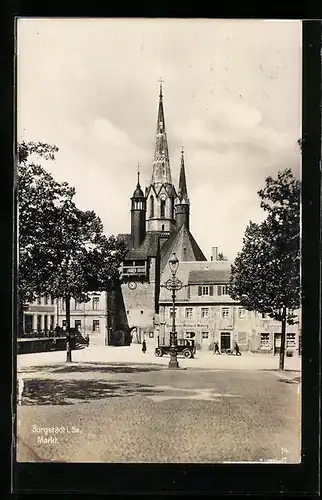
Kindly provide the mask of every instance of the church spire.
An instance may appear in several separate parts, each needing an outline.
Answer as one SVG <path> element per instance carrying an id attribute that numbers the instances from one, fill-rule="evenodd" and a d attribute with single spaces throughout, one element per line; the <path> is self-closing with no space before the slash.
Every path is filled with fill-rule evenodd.
<path id="1" fill-rule="evenodd" d="M 147 210 L 147 231 L 172 232 L 175 227 L 175 210 L 174 205 L 176 192 L 172 183 L 166 130 L 163 103 L 163 95 L 162 80 L 160 80 L 160 85 L 155 145 L 153 157 L 152 173 L 150 185 L 146 188 Z"/>
<path id="2" fill-rule="evenodd" d="M 187 190 L 185 170 L 184 157 L 184 151 L 182 146 L 181 153 L 181 164 L 179 181 L 178 194 L 175 205 L 175 219 L 176 229 L 178 229 L 184 224 L 189 231 L 190 206 L 190 202 L 188 196 Z"/>
<path id="3" fill-rule="evenodd" d="M 179 182 L 178 193 L 178 197 L 180 201 L 180 203 L 185 203 L 189 204 L 186 181 L 185 169 L 184 158 L 184 150 L 182 146 L 181 153 L 181 164 Z"/>
<path id="4" fill-rule="evenodd" d="M 165 123 L 163 103 L 163 90 L 162 85 L 163 81 L 160 79 L 160 85 L 159 100 L 157 120 L 156 141 L 154 150 L 153 161 L 153 166 L 151 182 L 153 184 L 172 184 L 169 157 L 168 147 Z"/>

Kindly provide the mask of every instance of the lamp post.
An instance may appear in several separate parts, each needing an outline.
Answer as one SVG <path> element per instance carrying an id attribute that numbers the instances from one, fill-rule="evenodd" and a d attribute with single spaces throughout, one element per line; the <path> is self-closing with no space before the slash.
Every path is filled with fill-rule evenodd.
<path id="1" fill-rule="evenodd" d="M 165 287 L 172 292 L 172 330 L 170 334 L 170 354 L 169 369 L 175 369 L 179 368 L 177 357 L 177 339 L 175 317 L 175 306 L 176 290 L 180 290 L 183 286 L 181 281 L 176 277 L 176 275 L 179 265 L 179 261 L 174 253 L 173 252 L 169 261 L 169 265 L 172 277 L 166 281 Z"/>

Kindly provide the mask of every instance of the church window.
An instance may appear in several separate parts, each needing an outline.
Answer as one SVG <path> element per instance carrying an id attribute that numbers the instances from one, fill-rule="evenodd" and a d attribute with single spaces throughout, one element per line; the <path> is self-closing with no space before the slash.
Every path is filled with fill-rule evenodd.
<path id="1" fill-rule="evenodd" d="M 165 200 L 161 200 L 160 211 L 161 217 L 165 217 Z"/>
<path id="2" fill-rule="evenodd" d="M 162 230 L 163 232 L 165 227 L 163 223 L 162 225 Z"/>
<path id="3" fill-rule="evenodd" d="M 150 198 L 150 217 L 154 217 L 154 198 L 152 195 Z"/>

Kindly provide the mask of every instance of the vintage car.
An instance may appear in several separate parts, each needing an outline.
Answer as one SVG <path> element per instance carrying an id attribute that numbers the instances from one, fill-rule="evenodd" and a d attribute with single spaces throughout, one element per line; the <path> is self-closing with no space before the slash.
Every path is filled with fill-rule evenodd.
<path id="1" fill-rule="evenodd" d="M 178 339 L 176 348 L 177 354 L 186 358 L 194 358 L 196 351 L 195 344 L 194 340 L 190 339 Z M 155 349 L 155 354 L 157 357 L 161 357 L 164 355 L 170 355 L 171 347 L 169 344 L 166 345 L 162 343 L 161 344 L 158 336 L 158 345 Z"/>

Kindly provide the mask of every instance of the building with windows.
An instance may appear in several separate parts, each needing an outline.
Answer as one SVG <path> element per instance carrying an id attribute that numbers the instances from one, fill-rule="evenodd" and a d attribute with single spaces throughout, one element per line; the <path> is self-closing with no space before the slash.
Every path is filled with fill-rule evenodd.
<path id="1" fill-rule="evenodd" d="M 91 292 L 89 302 L 79 302 L 72 298 L 70 304 L 70 326 L 79 330 L 82 335 L 89 336 L 92 345 L 103 345 L 108 344 L 108 336 L 110 331 L 115 329 L 115 312 L 116 308 L 113 302 L 115 293 L 97 292 Z M 37 298 L 35 301 L 29 304 L 24 312 L 24 333 L 29 334 L 34 332 L 46 334 L 55 328 L 57 324 L 63 328 L 66 324 L 66 307 L 64 298 L 55 299 L 46 295 Z"/>
<path id="2" fill-rule="evenodd" d="M 179 267 L 177 275 L 184 285 L 176 294 L 176 329 L 178 338 L 194 338 L 198 346 L 203 350 L 211 348 L 214 342 L 217 342 L 221 350 L 231 349 L 236 341 L 242 351 L 278 353 L 281 341 L 281 323 L 254 311 L 247 311 L 229 296 L 230 261 L 216 261 L 217 249 L 213 248 L 212 261 L 202 262 L 182 262 Z M 159 335 L 162 342 L 169 342 L 172 325 L 173 308 L 171 294 L 167 289 L 162 287 L 160 292 Z M 287 326 L 287 347 L 298 350 L 298 325 Z M 170 269 L 164 269 L 161 282 L 165 282 L 170 276 Z"/>
<path id="3" fill-rule="evenodd" d="M 57 321 L 57 301 L 49 295 L 44 295 L 38 297 L 35 301 L 26 305 L 23 316 L 23 332 L 29 334 L 33 332 L 46 332 L 53 329 Z"/>
<path id="4" fill-rule="evenodd" d="M 72 328 L 78 329 L 83 336 L 89 336 L 92 345 L 105 345 L 108 334 L 108 329 L 109 323 L 107 323 L 113 319 L 106 313 L 109 309 L 109 305 L 107 301 L 107 296 L 106 292 L 91 292 L 89 295 L 91 299 L 87 302 L 79 302 L 72 298 L 70 302 L 70 324 Z M 66 327 L 66 307 L 64 298 L 57 299 L 57 317 L 59 326 Z"/>

